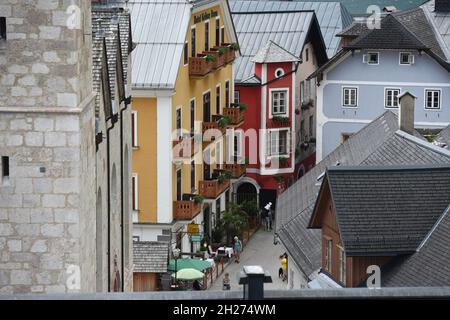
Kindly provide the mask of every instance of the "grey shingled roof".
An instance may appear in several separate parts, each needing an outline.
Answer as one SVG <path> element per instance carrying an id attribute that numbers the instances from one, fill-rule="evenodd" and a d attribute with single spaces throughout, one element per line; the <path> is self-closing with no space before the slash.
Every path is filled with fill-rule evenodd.
<path id="1" fill-rule="evenodd" d="M 366 31 L 345 48 L 352 49 L 405 49 L 407 50 L 412 49 L 423 50 L 430 49 L 411 32 L 393 15 L 388 15 L 381 20 L 381 27 Z"/>
<path id="2" fill-rule="evenodd" d="M 366 21 L 360 22 L 362 21 L 355 21 L 341 32 L 336 35 L 336 36 L 341 37 L 353 37 L 355 38 L 359 36 L 364 32 L 368 31 L 367 23 Z"/>
<path id="3" fill-rule="evenodd" d="M 433 287 L 437 287 L 450 286 L 450 248 L 449 244 L 450 236 L 450 207 L 448 207 L 421 245 L 417 252 L 410 256 L 401 259 L 397 259 L 391 264 L 382 269 L 382 287 L 422 287 L 426 286 Z"/>
<path id="4" fill-rule="evenodd" d="M 450 149 L 450 125 L 442 130 L 441 131 L 436 138 L 436 141 L 441 144 L 443 148 L 448 149 Z"/>
<path id="5" fill-rule="evenodd" d="M 385 165 L 387 160 L 393 165 L 407 164 L 411 165 L 422 164 L 444 164 L 450 162 L 450 152 L 437 147 L 433 148 L 425 141 L 398 131 L 398 118 L 393 112 L 387 111 L 357 133 L 327 156 L 311 170 L 279 196 L 276 209 L 277 221 L 277 231 L 281 240 L 288 250 L 290 255 L 306 273 L 311 273 L 320 267 L 320 251 L 321 235 L 320 231 L 306 228 L 312 213 L 312 208 L 321 184 L 317 178 L 325 172 L 328 167 L 335 166 L 338 162 L 342 165 Z M 377 152 L 381 147 L 387 151 L 383 157 Z M 298 247 L 297 243 L 301 243 L 300 249 L 292 251 L 288 248 Z M 295 241 L 285 235 L 295 233 Z M 305 263 L 306 259 L 311 262 Z"/>
<path id="6" fill-rule="evenodd" d="M 131 34 L 130 16 L 129 12 L 121 8 L 100 6 L 92 6 L 92 13 L 93 65 L 93 84 L 95 92 L 100 92 L 103 43 L 103 37 L 106 41 L 106 44 L 111 94 L 112 99 L 114 100 L 116 84 L 116 67 L 119 32 L 120 29 L 120 39 L 121 43 L 124 83 L 127 84 L 128 68 L 129 61 L 128 56 L 132 49 Z M 96 109 L 98 111 L 100 98 L 97 94 Z"/>
<path id="7" fill-rule="evenodd" d="M 450 61 L 450 29 L 449 25 L 450 17 L 450 12 L 435 12 L 435 1 L 431 0 L 421 6 L 423 10 L 433 29 L 437 39 L 446 57 L 446 61 Z"/>
<path id="8" fill-rule="evenodd" d="M 334 206 L 341 239 L 347 256 L 378 256 L 410 253 L 414 252 L 450 203 L 450 165 L 445 166 L 370 166 L 334 167 L 328 169 L 326 177 Z"/>
<path id="9" fill-rule="evenodd" d="M 133 254 L 134 272 L 141 273 L 163 273 L 167 272 L 168 259 L 169 245 L 167 242 L 139 242 L 133 241 Z"/>
<path id="10" fill-rule="evenodd" d="M 253 57 L 252 62 L 259 63 L 266 63 L 287 62 L 296 62 L 301 61 L 291 53 L 287 51 L 271 40 L 270 40 L 265 46 L 261 48 L 259 52 Z"/>

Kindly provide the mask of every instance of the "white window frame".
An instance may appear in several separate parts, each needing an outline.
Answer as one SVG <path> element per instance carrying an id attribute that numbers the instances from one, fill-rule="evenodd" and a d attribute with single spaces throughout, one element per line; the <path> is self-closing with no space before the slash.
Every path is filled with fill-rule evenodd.
<path id="1" fill-rule="evenodd" d="M 134 189 L 134 202 L 135 206 L 132 208 L 134 212 L 135 211 L 139 211 L 139 205 L 138 198 L 139 200 L 138 189 L 139 191 L 138 182 L 138 175 L 137 173 L 133 173 L 132 176 L 133 181 L 134 179 L 134 186 L 132 186 Z"/>
<path id="2" fill-rule="evenodd" d="M 277 68 L 275 71 L 274 76 L 275 74 L 275 78 L 280 78 L 284 76 L 285 74 L 285 72 L 283 68 Z M 281 72 L 281 75 L 278 75 L 279 72 Z"/>
<path id="3" fill-rule="evenodd" d="M 347 277 L 346 278 L 347 267 L 345 250 L 340 246 L 338 244 L 339 254 L 339 281 L 343 284 L 344 284 L 345 286 Z"/>
<path id="4" fill-rule="evenodd" d="M 133 140 L 134 144 L 132 144 L 132 148 L 139 148 L 138 137 L 138 112 L 133 110 L 132 113 L 132 119 L 134 128 L 132 133 L 133 135 Z"/>
<path id="5" fill-rule="evenodd" d="M 216 100 L 215 98 L 215 111 L 217 111 L 217 89 L 219 88 L 220 99 L 219 101 L 220 103 L 219 107 L 219 111 L 222 111 L 223 110 L 222 105 L 222 94 L 221 83 L 220 83 L 216 85 L 215 96 Z"/>
<path id="6" fill-rule="evenodd" d="M 220 16 L 216 16 L 214 22 L 215 20 L 214 31 L 215 38 L 214 40 L 216 40 L 216 36 L 215 32 L 216 30 L 216 26 L 217 20 L 221 21 L 220 18 Z M 222 26 L 220 26 L 219 29 L 219 45 L 220 47 L 222 42 L 221 35 L 221 30 Z M 214 41 L 214 47 L 216 43 L 216 42 L 217 41 Z"/>
<path id="7" fill-rule="evenodd" d="M 189 100 L 189 115 L 190 119 L 189 126 L 189 132 L 191 133 L 195 133 L 196 128 L 196 120 L 197 112 L 196 108 L 197 108 L 196 102 L 196 98 L 195 97 Z M 194 132 L 190 132 L 191 130 L 191 120 L 192 122 L 191 115 L 191 105 L 193 101 L 194 103 Z"/>
<path id="8" fill-rule="evenodd" d="M 197 45 L 198 33 L 197 35 L 196 25 L 192 25 L 190 30 L 191 30 L 190 34 L 189 35 L 189 41 L 191 45 L 190 48 L 189 56 L 192 57 L 192 48 L 194 45 L 195 49 L 195 57 L 197 56 L 197 52 L 198 50 Z M 195 42 L 193 45 L 192 40 L 192 30 L 195 29 Z"/>
<path id="9" fill-rule="evenodd" d="M 218 141 L 215 146 L 215 161 L 217 166 L 219 166 L 223 163 L 222 146 L 222 142 L 220 141 Z"/>
<path id="10" fill-rule="evenodd" d="M 189 47 L 189 41 L 185 41 L 185 45 L 184 49 L 188 49 L 186 53 L 184 51 L 186 51 L 186 50 L 184 50 L 183 51 L 183 66 L 185 67 L 189 65 L 190 52 Z M 185 54 L 188 54 L 187 55 L 187 60 L 185 64 L 184 62 L 185 62 L 184 60 Z"/>
<path id="11" fill-rule="evenodd" d="M 442 101 L 442 89 L 434 88 L 425 88 L 424 91 L 424 109 L 427 111 L 441 111 Z M 439 92 L 439 107 L 437 108 L 431 108 L 427 107 L 427 93 L 430 91 L 435 92 Z M 434 101 L 434 96 L 433 98 L 433 103 Z"/>
<path id="12" fill-rule="evenodd" d="M 399 65 L 402 66 L 410 66 L 414 64 L 415 62 L 415 57 L 413 53 L 409 52 L 400 52 L 399 55 Z M 402 55 L 406 55 L 404 54 L 408 54 L 408 56 L 412 56 L 413 57 L 413 61 L 412 63 L 410 62 L 406 63 L 402 63 Z"/>
<path id="13" fill-rule="evenodd" d="M 401 93 L 401 88 L 384 87 L 384 108 L 387 109 L 398 109 L 400 104 L 399 100 L 399 98 L 397 102 L 398 102 L 397 106 L 389 106 L 387 105 L 387 101 L 388 91 L 396 91 L 400 92 L 397 94 L 400 95 Z M 395 100 L 391 101 L 394 102 L 394 101 Z"/>
<path id="14" fill-rule="evenodd" d="M 221 41 L 220 45 L 223 45 L 221 44 L 225 43 L 225 25 L 222 25 L 220 28 Z M 223 29 L 223 33 L 222 31 Z M 223 34 L 223 38 L 222 36 Z"/>
<path id="15" fill-rule="evenodd" d="M 351 109 L 358 108 L 359 104 L 359 87 L 357 86 L 343 86 L 341 91 L 342 93 L 342 107 L 345 108 L 349 108 Z M 356 105 L 346 105 L 345 102 L 345 90 L 356 90 Z"/>
<path id="16" fill-rule="evenodd" d="M 324 238 L 325 242 L 325 260 L 326 266 L 323 267 L 330 273 L 332 273 L 332 259 L 333 243 L 332 239 Z M 328 245 L 329 243 L 329 247 Z"/>
<path id="17" fill-rule="evenodd" d="M 205 51 L 210 51 L 211 49 L 211 44 L 210 39 L 211 41 L 210 33 L 211 35 L 211 27 L 210 20 L 208 20 L 204 22 L 204 42 L 203 44 Z M 206 43 L 206 25 L 208 25 L 208 47 L 207 49 L 205 45 Z"/>
<path id="18" fill-rule="evenodd" d="M 234 90 L 234 102 L 235 104 L 239 104 L 240 102 L 240 91 L 238 90 Z M 236 96 L 237 94 L 237 98 L 236 100 Z"/>
<path id="19" fill-rule="evenodd" d="M 179 131 L 178 133 L 177 122 L 177 117 L 175 117 L 175 124 L 176 136 L 179 141 L 181 141 L 183 137 L 183 113 L 182 106 L 178 106 L 177 108 L 176 106 L 176 116 L 178 112 L 179 109 L 180 111 L 180 126 Z"/>
<path id="20" fill-rule="evenodd" d="M 290 93 L 289 88 L 271 88 L 273 89 L 269 89 L 269 119 L 271 119 L 275 116 L 288 116 L 290 101 L 289 102 Z M 285 107 L 285 112 L 283 113 L 280 112 L 276 113 L 273 112 L 273 92 L 283 92 L 281 91 L 285 91 L 285 98 L 286 102 Z"/>
<path id="21" fill-rule="evenodd" d="M 290 128 L 286 127 L 288 128 L 282 128 L 270 129 L 266 132 L 268 133 L 266 138 L 267 140 L 266 154 L 268 159 L 277 158 L 290 158 L 291 154 L 291 145 L 290 147 L 291 141 L 291 132 Z M 287 131 L 286 142 L 286 154 L 272 154 L 272 134 L 276 132 L 278 132 L 277 149 L 279 149 L 279 132 L 282 131 Z"/>
<path id="22" fill-rule="evenodd" d="M 243 156 L 243 148 L 242 137 L 243 131 L 239 130 L 234 130 L 233 135 L 233 155 L 237 158 L 242 158 Z M 238 143 L 237 154 L 234 154 L 235 147 L 234 144 L 236 140 L 236 136 Z"/>
<path id="23" fill-rule="evenodd" d="M 368 65 L 379 65 L 380 61 L 380 54 L 379 52 L 375 52 L 371 51 L 372 52 L 367 52 L 364 54 L 363 55 L 363 63 L 367 64 Z M 370 59 L 366 62 L 365 59 L 366 55 L 367 56 L 370 58 L 370 54 L 371 56 L 372 54 L 376 54 L 377 56 L 377 61 L 376 63 L 372 63 L 371 64 Z"/>

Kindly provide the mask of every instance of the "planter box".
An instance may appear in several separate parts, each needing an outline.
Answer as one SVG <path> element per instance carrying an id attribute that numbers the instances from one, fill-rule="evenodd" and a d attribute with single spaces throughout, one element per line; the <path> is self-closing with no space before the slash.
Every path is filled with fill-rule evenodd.
<path id="1" fill-rule="evenodd" d="M 220 47 L 224 48 L 227 50 L 225 54 L 224 53 L 225 59 L 225 63 L 227 64 L 231 63 L 235 60 L 236 56 L 235 51 L 231 48 L 231 44 L 225 43 L 223 43 Z"/>
<path id="2" fill-rule="evenodd" d="M 201 56 L 199 57 L 190 57 L 189 60 L 189 72 L 190 76 L 195 77 L 201 77 L 205 76 L 212 71 L 212 63 L 208 61 L 207 60 L 205 56 Z"/>
<path id="3" fill-rule="evenodd" d="M 214 69 L 218 69 L 224 66 L 225 64 L 225 54 L 220 56 L 219 51 L 213 49 L 212 51 L 206 51 L 202 53 L 206 55 L 211 55 L 215 57 L 215 61 L 211 62 L 212 68 Z"/>
<path id="4" fill-rule="evenodd" d="M 227 189 L 228 189 L 230 185 L 230 181 L 228 180 L 221 184 L 220 184 L 218 180 L 209 180 L 205 181 L 200 181 L 199 184 L 199 194 L 206 198 L 213 199 L 215 199 L 222 193 Z"/>
<path id="5" fill-rule="evenodd" d="M 245 174 L 246 170 L 246 165 L 244 164 L 224 164 L 224 169 L 226 170 L 230 170 L 232 173 L 232 177 L 235 178 L 239 178 Z"/>
<path id="6" fill-rule="evenodd" d="M 244 114 L 246 112 L 242 110 L 238 107 L 227 107 L 223 109 L 223 111 L 224 115 L 229 116 L 231 120 L 230 124 L 233 125 L 237 125 L 241 124 L 244 120 Z"/>
<path id="7" fill-rule="evenodd" d="M 173 204 L 173 219 L 176 220 L 191 220 L 197 216 L 200 213 L 201 209 L 201 204 L 194 201 L 174 201 Z"/>
<path id="8" fill-rule="evenodd" d="M 199 145 L 195 143 L 195 141 L 194 137 L 190 137 L 188 138 L 184 138 L 183 140 L 179 141 L 173 141 L 173 158 L 176 159 L 187 159 L 191 158 L 197 153 L 199 149 Z"/>
<path id="9" fill-rule="evenodd" d="M 213 141 L 216 139 L 215 138 L 214 134 L 218 135 L 219 131 L 223 137 L 224 134 L 225 136 L 226 130 L 226 128 L 222 128 L 219 124 L 218 122 L 203 122 L 202 125 L 202 133 L 204 137 L 203 136 L 203 141 Z M 211 136 L 209 137 L 205 137 L 205 133 L 209 130 L 217 130 L 215 131 L 210 131 Z"/>

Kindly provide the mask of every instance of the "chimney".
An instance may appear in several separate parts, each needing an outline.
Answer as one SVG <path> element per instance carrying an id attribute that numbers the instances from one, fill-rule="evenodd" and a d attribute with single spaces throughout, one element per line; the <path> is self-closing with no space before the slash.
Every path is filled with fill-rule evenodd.
<path id="1" fill-rule="evenodd" d="M 397 12 L 397 8 L 394 6 L 387 6 L 383 8 L 383 12 L 388 13 L 393 13 Z"/>
<path id="2" fill-rule="evenodd" d="M 400 106 L 399 107 L 399 129 L 409 134 L 414 134 L 414 127 L 415 99 L 418 99 L 414 95 L 407 91 L 398 96 Z"/>
<path id="3" fill-rule="evenodd" d="M 435 0 L 435 12 L 450 12 L 450 0 Z"/>

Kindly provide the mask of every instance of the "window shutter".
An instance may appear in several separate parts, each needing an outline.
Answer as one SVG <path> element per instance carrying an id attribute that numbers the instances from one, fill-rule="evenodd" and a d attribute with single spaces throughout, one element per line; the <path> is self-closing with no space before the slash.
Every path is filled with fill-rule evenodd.
<path id="1" fill-rule="evenodd" d="M 364 54 L 363 57 L 363 63 L 368 64 L 370 59 L 370 55 L 368 54 Z"/>
<path id="2" fill-rule="evenodd" d="M 411 54 L 410 56 L 409 54 L 408 61 L 410 64 L 415 64 L 415 56 Z"/>

